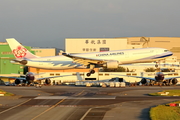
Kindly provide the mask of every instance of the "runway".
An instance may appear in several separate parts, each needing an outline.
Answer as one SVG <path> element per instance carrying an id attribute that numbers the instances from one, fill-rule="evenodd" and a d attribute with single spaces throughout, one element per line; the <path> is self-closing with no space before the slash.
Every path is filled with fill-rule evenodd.
<path id="1" fill-rule="evenodd" d="M 150 87 L 144 86 L 133 87 L 119 88 L 111 88 L 89 87 L 63 86 L 45 86 L 41 88 L 29 87 L 4 86 L 3 86 L 1 86 L 1 89 L 16 94 L 15 96 L 7 97 L 0 97 L 0 115 L 2 120 L 17 120 L 21 119 L 32 120 L 38 120 L 42 119 L 53 120 L 105 120 L 111 119 L 115 120 L 120 118 L 123 120 L 127 119 L 140 120 L 150 120 L 149 115 L 149 109 L 154 106 L 172 101 L 179 100 L 180 98 L 179 96 L 173 97 L 159 96 L 161 97 L 155 96 L 149 96 L 146 94 L 150 93 L 170 89 L 180 89 L 180 86 L 166 86 L 162 87 L 154 86 Z"/>

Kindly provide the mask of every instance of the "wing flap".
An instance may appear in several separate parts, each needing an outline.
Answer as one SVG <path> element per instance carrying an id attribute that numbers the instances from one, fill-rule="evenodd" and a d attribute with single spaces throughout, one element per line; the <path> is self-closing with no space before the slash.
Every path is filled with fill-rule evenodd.
<path id="1" fill-rule="evenodd" d="M 16 79 L 25 80 L 25 78 L 20 77 L 16 77 L 4 76 L 0 76 L 0 78 L 7 78 Z"/>

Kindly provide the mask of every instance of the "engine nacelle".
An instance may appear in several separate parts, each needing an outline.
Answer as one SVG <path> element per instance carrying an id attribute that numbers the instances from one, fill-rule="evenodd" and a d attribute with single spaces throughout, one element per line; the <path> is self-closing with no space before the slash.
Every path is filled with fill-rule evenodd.
<path id="1" fill-rule="evenodd" d="M 107 62 L 107 63 L 103 65 L 103 67 L 110 68 L 118 68 L 119 66 L 119 62 L 117 61 L 109 61 L 111 62 Z"/>
<path id="2" fill-rule="evenodd" d="M 144 78 L 142 78 L 140 82 L 143 84 L 146 84 L 147 82 L 148 81 Z"/>
<path id="3" fill-rule="evenodd" d="M 176 85 L 178 81 L 176 78 L 173 78 L 171 81 L 173 85 Z"/>
<path id="4" fill-rule="evenodd" d="M 49 85 L 51 82 L 51 81 L 48 77 L 46 80 L 45 78 L 45 83 Z"/>
<path id="5" fill-rule="evenodd" d="M 21 83 L 22 82 L 18 79 L 16 79 L 15 81 L 15 85 L 16 83 L 17 85 Z"/>

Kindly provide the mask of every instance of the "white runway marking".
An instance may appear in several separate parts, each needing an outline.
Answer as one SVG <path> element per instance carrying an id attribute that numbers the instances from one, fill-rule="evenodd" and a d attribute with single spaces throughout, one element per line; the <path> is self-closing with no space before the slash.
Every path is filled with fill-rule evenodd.
<path id="1" fill-rule="evenodd" d="M 87 97 L 80 97 L 66 96 L 39 96 L 33 99 L 114 99 L 117 97 L 115 96 L 101 96 L 93 97 L 95 96 Z"/>
<path id="2" fill-rule="evenodd" d="M 160 86 L 156 87 L 147 87 L 149 88 L 153 88 L 151 89 L 158 88 L 175 88 L 173 87 L 168 87 L 164 86 L 166 87 Z"/>
<path id="3" fill-rule="evenodd" d="M 5 110 L 1 112 L 0 113 L 1 114 L 15 108 L 20 106 L 25 103 L 31 100 L 32 99 L 29 99 L 17 105 Z"/>

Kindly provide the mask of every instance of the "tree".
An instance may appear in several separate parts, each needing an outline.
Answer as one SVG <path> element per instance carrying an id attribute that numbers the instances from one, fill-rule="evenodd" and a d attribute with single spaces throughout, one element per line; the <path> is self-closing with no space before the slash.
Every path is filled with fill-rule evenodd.
<path id="1" fill-rule="evenodd" d="M 147 68 L 143 70 L 146 72 L 155 72 L 157 70 L 154 68 Z"/>
<path id="2" fill-rule="evenodd" d="M 170 69 L 161 69 L 161 72 L 170 72 Z"/>
<path id="3" fill-rule="evenodd" d="M 119 67 L 115 69 L 113 68 L 105 68 L 101 71 L 104 72 L 126 72 L 126 68 L 122 67 Z"/>

